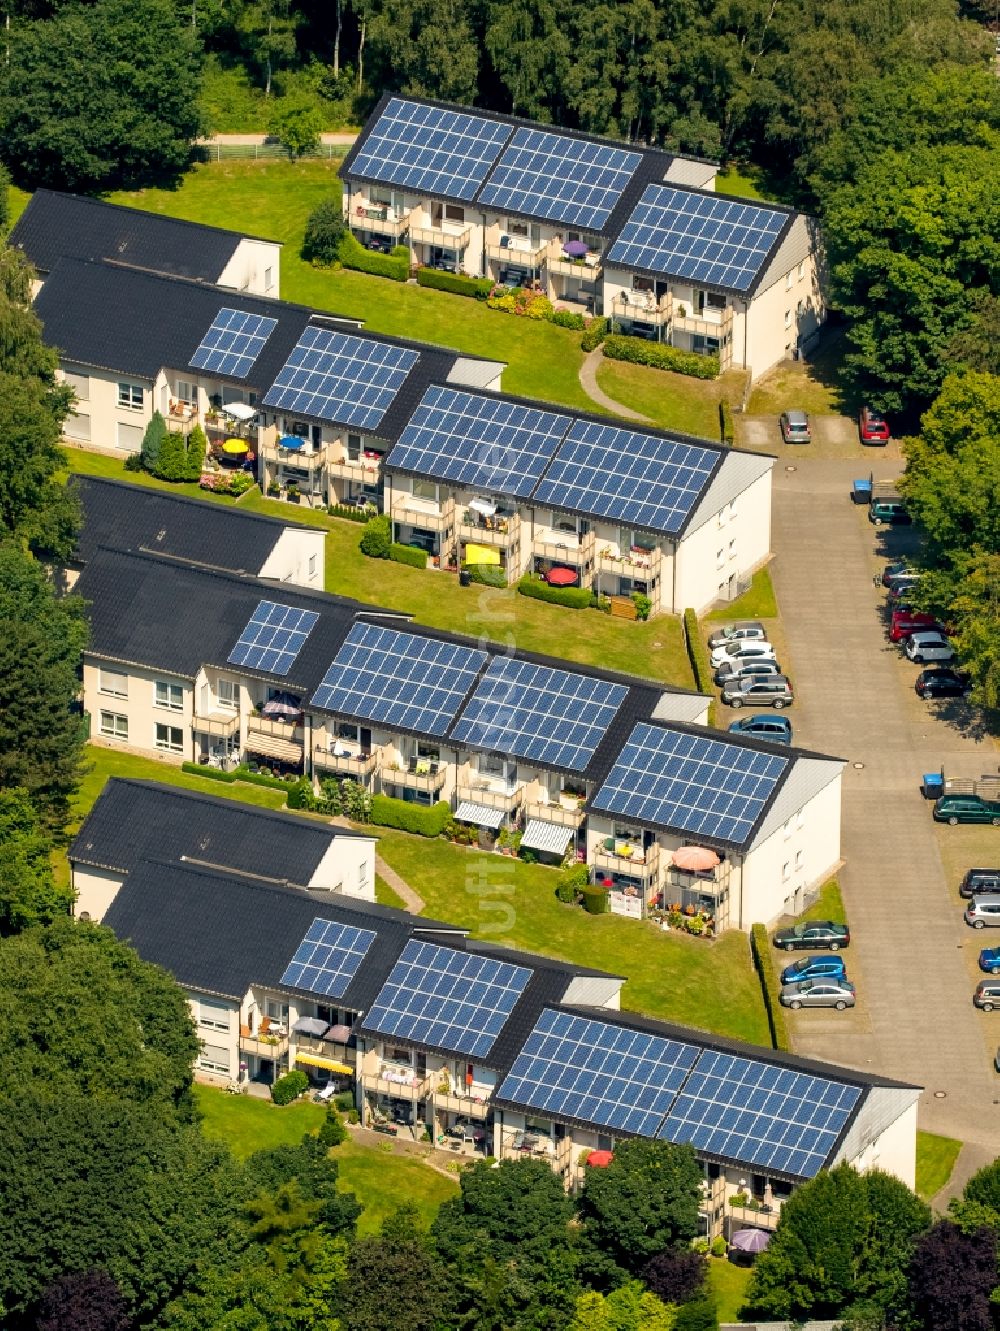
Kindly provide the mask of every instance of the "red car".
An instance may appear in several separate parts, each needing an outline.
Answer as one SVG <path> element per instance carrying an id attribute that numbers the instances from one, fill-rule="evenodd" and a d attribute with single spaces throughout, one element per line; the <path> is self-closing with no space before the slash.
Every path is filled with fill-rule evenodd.
<path id="1" fill-rule="evenodd" d="M 890 640 L 894 642 L 902 642 L 914 632 L 926 630 L 931 630 L 944 633 L 944 628 L 934 617 L 928 614 L 911 610 L 897 610 L 892 612 L 889 633 Z"/>
<path id="2" fill-rule="evenodd" d="M 864 405 L 859 412 L 859 433 L 862 444 L 886 444 L 891 437 L 888 423 L 882 414 Z"/>

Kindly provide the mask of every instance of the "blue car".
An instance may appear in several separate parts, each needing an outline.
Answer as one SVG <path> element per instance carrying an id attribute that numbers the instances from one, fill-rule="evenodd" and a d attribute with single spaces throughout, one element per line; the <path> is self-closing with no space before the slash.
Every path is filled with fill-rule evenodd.
<path id="1" fill-rule="evenodd" d="M 746 735 L 780 744 L 792 744 L 792 725 L 788 718 L 777 716 L 755 715 L 742 718 L 731 723 L 728 728 L 729 733 Z"/>
<path id="2" fill-rule="evenodd" d="M 981 950 L 979 957 L 979 966 L 982 971 L 992 974 L 1000 974 L 1000 947 L 993 947 Z"/>
<path id="3" fill-rule="evenodd" d="M 819 955 L 821 956 L 804 957 L 784 969 L 781 975 L 782 986 L 801 981 L 827 979 L 842 980 L 846 979 L 846 967 L 842 958 L 835 955 Z"/>

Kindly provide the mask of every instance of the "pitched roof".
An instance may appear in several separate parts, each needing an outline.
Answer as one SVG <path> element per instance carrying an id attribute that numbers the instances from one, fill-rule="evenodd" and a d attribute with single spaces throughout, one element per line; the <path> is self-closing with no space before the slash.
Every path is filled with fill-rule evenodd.
<path id="1" fill-rule="evenodd" d="M 51 272 L 61 258 L 108 260 L 133 267 L 211 283 L 218 281 L 245 234 L 181 220 L 88 197 L 44 189 L 36 191 L 10 234 L 9 243 L 22 249 L 34 266 L 42 273 Z"/>

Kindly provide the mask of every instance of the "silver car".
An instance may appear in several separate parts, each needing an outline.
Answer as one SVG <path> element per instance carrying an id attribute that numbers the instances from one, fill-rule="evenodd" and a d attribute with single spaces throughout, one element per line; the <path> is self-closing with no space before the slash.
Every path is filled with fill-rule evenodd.
<path id="1" fill-rule="evenodd" d="M 788 706 L 794 701 L 794 695 L 787 677 L 783 675 L 758 676 L 748 675 L 724 686 L 721 696 L 723 703 L 734 708 L 745 706 L 772 706 L 778 709 Z"/>
<path id="2" fill-rule="evenodd" d="M 906 643 L 905 650 L 907 656 L 911 661 L 922 664 L 927 662 L 950 663 L 955 660 L 955 652 L 947 638 L 938 631 L 916 631 L 910 635 Z"/>
<path id="3" fill-rule="evenodd" d="M 986 927 L 1000 927 L 1000 896 L 974 896 L 964 911 L 965 922 L 976 929 L 982 929 Z"/>
<path id="4" fill-rule="evenodd" d="M 724 661 L 715 672 L 714 679 L 717 686 L 728 687 L 736 680 L 751 675 L 763 676 L 781 674 L 780 665 L 775 660 L 768 658 L 756 658 L 748 660 L 730 663 Z"/>
<path id="5" fill-rule="evenodd" d="M 766 640 L 766 630 L 760 622 L 754 621 L 746 621 L 732 624 L 711 635 L 708 640 L 708 645 L 710 649 L 727 646 L 733 642 L 753 639 Z"/>
<path id="6" fill-rule="evenodd" d="M 802 981 L 784 985 L 781 990 L 780 1001 L 783 1005 L 793 1009 L 805 1007 L 832 1007 L 839 1011 L 856 1005 L 855 986 L 845 978 L 826 977 L 822 979 Z"/>
<path id="7" fill-rule="evenodd" d="M 793 409 L 782 413 L 779 420 L 783 440 L 786 444 L 799 443 L 808 443 L 812 440 L 808 414 L 801 410 Z"/>

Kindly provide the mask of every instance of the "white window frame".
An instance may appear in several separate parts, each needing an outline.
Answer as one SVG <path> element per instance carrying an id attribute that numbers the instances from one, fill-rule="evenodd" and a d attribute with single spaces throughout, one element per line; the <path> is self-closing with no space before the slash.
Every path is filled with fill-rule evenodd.
<path id="1" fill-rule="evenodd" d="M 216 696 L 218 706 L 222 709 L 237 712 L 239 709 L 240 687 L 237 681 L 221 678 L 217 681 Z M 223 688 L 231 691 L 231 697 L 226 697 L 223 693 Z"/>
<path id="2" fill-rule="evenodd" d="M 786 275 L 786 290 L 791 290 L 793 283 L 793 275 L 791 270 L 789 270 Z"/>
<path id="3" fill-rule="evenodd" d="M 266 267 L 264 271 L 264 283 L 265 291 L 271 290 L 273 283 L 273 271 L 271 267 Z"/>
<path id="4" fill-rule="evenodd" d="M 791 862 L 785 862 L 782 867 L 782 882 L 788 882 L 791 876 Z"/>
<path id="5" fill-rule="evenodd" d="M 231 1028 L 231 1017 L 230 1010 L 223 1005 L 206 1003 L 206 1000 L 199 1000 L 199 1026 L 214 1030 L 230 1032 Z M 206 1005 L 210 1013 L 224 1013 L 226 1020 L 222 1021 L 218 1017 L 206 1014 Z"/>
<path id="6" fill-rule="evenodd" d="M 128 675 L 123 672 L 110 670 L 100 667 L 98 673 L 98 692 L 106 697 L 128 698 Z"/>
<path id="7" fill-rule="evenodd" d="M 716 567 L 721 568 L 725 565 L 725 549 L 723 548 L 717 551 L 717 562 Z"/>
<path id="8" fill-rule="evenodd" d="M 99 716 L 99 733 L 105 737 L 126 742 L 128 741 L 128 717 L 123 714 L 115 713 L 101 709 Z"/>
<path id="9" fill-rule="evenodd" d="M 184 700 L 184 693 L 182 685 L 170 681 L 156 680 L 154 684 L 154 706 L 160 709 L 175 712 L 183 712 Z"/>
<path id="10" fill-rule="evenodd" d="M 145 391 L 142 385 L 127 381 L 119 381 L 117 387 L 117 404 L 120 409 L 142 411 L 145 403 Z"/>
<path id="11" fill-rule="evenodd" d="M 794 864 L 796 871 L 801 870 L 803 866 L 804 852 L 801 848 L 795 852 L 795 859 Z"/>
<path id="12" fill-rule="evenodd" d="M 791 328 L 792 324 L 792 311 L 789 309 L 784 312 L 784 327 L 786 330 Z"/>
<path id="13" fill-rule="evenodd" d="M 308 571 L 308 575 L 310 579 L 315 578 L 317 571 L 317 556 L 313 554 L 309 556 Z"/>
<path id="14" fill-rule="evenodd" d="M 805 262 L 804 260 L 799 263 L 797 271 L 797 278 L 799 281 L 803 280 L 805 273 Z"/>
<path id="15" fill-rule="evenodd" d="M 157 750 L 174 753 L 183 753 L 184 743 L 183 728 L 157 722 L 154 729 L 154 743 Z M 175 734 L 180 737 L 176 742 L 173 737 Z M 160 732 L 165 732 L 162 738 Z"/>
<path id="16" fill-rule="evenodd" d="M 223 1046 L 203 1044 L 197 1060 L 198 1067 L 204 1070 L 215 1072 L 226 1075 L 231 1075 L 231 1064 L 229 1058 L 229 1050 Z M 206 1053 L 209 1048 L 215 1051 L 224 1051 L 227 1055 L 225 1063 L 218 1059 L 214 1059 Z"/>
<path id="17" fill-rule="evenodd" d="M 187 381 L 179 378 L 176 385 L 177 399 L 179 402 L 192 407 L 197 404 L 197 386 L 191 381 Z"/>

